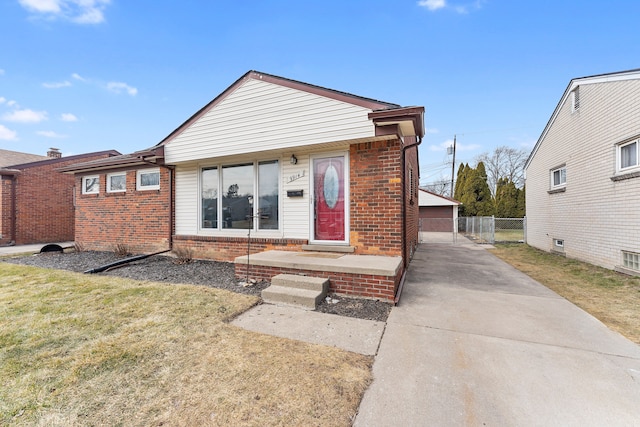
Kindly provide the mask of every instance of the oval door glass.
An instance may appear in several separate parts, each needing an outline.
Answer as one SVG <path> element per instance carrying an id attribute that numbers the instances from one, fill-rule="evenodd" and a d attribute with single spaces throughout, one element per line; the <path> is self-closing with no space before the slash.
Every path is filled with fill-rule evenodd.
<path id="1" fill-rule="evenodd" d="M 344 172 L 345 156 L 336 156 L 338 157 L 320 158 L 313 159 L 314 199 L 314 240 L 323 241 L 345 241 L 346 218 L 345 207 L 345 187 Z"/>

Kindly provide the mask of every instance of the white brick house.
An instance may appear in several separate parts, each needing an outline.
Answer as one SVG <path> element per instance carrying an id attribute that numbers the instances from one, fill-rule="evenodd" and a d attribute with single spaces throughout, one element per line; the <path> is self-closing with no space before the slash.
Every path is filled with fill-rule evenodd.
<path id="1" fill-rule="evenodd" d="M 640 275 L 640 69 L 579 78 L 571 80 L 534 148 L 525 166 L 526 175 L 527 244 L 544 250 L 561 252 L 570 257 L 608 268 Z"/>

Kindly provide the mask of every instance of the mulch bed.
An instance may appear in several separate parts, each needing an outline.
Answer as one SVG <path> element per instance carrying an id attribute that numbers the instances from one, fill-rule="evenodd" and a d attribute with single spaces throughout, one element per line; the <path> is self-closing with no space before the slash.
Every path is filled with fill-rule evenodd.
<path id="1" fill-rule="evenodd" d="M 260 296 L 261 291 L 269 286 L 269 282 L 260 282 L 247 286 L 236 278 L 233 263 L 198 260 L 181 263 L 175 258 L 168 256 L 154 256 L 116 267 L 97 274 L 149 281 L 192 284 L 213 287 L 250 295 Z M 66 270 L 77 272 L 83 272 L 124 259 L 112 252 L 84 251 L 77 252 L 72 251 L 63 253 L 47 253 L 25 256 L 0 258 L 2 262 Z M 383 301 L 330 295 L 318 306 L 316 311 L 357 318 L 387 322 L 386 321 L 393 305 Z"/>

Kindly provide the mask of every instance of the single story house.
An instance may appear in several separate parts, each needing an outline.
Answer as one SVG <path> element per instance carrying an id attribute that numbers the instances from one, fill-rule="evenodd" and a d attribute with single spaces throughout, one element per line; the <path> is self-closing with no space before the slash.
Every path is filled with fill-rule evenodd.
<path id="1" fill-rule="evenodd" d="M 106 151 L 63 157 L 58 149 L 53 148 L 44 156 L 5 150 L 0 150 L 0 245 L 7 245 L 74 241 L 75 210 L 74 205 L 74 188 L 75 182 L 74 177 L 60 173 L 57 169 L 79 162 L 119 155 L 118 151 Z"/>
<path id="2" fill-rule="evenodd" d="M 117 244 L 125 244 L 134 252 L 152 252 L 167 249 L 192 252 L 195 258 L 236 262 L 236 275 L 269 280 L 278 273 L 291 272 L 328 277 L 332 292 L 393 300 L 418 242 L 418 147 L 424 134 L 424 107 L 405 107 L 255 71 L 249 71 L 153 147 L 136 153 L 74 165 L 63 170 L 76 175 L 76 241 L 88 249 L 110 250 Z M 391 260 L 394 267 L 382 275 L 334 265 L 352 256 L 380 257 L 380 263 Z M 265 259 L 279 256 L 279 261 Z"/>
<path id="3" fill-rule="evenodd" d="M 543 250 L 551 251 L 607 268 L 640 275 L 640 111 L 637 106 L 640 95 L 640 69 L 571 79 L 526 163 L 526 188 L 527 244 Z"/>
<path id="4" fill-rule="evenodd" d="M 456 232 L 457 228 L 458 208 L 461 203 L 452 198 L 437 194 L 425 189 L 419 188 L 419 206 L 420 232 Z"/>

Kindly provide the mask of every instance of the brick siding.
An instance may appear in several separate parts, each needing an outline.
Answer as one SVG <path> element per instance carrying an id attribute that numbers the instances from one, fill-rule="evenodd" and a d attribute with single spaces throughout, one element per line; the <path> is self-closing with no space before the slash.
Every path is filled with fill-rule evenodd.
<path id="1" fill-rule="evenodd" d="M 106 153 L 93 156 L 83 155 L 80 161 L 77 156 L 52 160 L 45 160 L 15 167 L 21 172 L 15 176 L 16 184 L 15 188 L 16 218 L 15 244 L 25 244 L 74 241 L 74 176 L 60 173 L 56 169 L 82 161 L 89 161 L 106 157 Z M 6 244 L 10 242 L 12 237 L 12 188 L 11 177 L 3 176 L 1 189 L 1 232 L 0 244 Z"/>
<path id="2" fill-rule="evenodd" d="M 113 251 L 117 245 L 124 245 L 133 253 L 149 253 L 169 249 L 170 223 L 170 174 L 166 168 L 160 168 L 160 189 L 136 191 L 136 170 L 126 170 L 126 191 L 121 193 L 107 193 L 106 188 L 106 173 L 100 173 L 100 192 L 96 194 L 81 194 L 81 175 L 76 176 L 76 242 L 85 249 L 96 250 Z"/>

